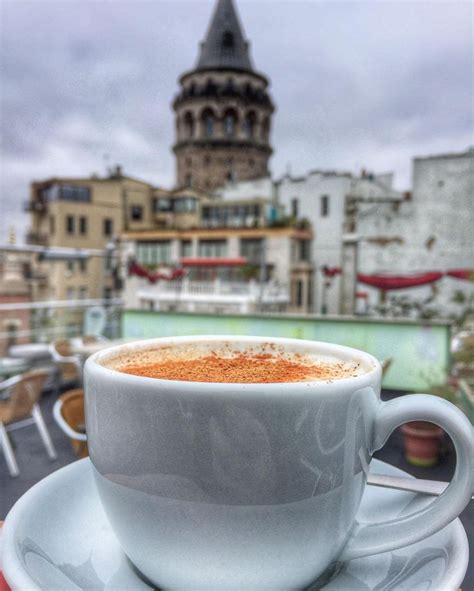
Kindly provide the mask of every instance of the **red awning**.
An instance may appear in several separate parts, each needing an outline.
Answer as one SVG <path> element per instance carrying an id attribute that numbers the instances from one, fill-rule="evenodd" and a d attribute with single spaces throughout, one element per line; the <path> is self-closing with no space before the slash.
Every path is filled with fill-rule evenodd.
<path id="1" fill-rule="evenodd" d="M 128 275 L 134 275 L 139 277 L 148 279 L 149 282 L 153 284 L 160 280 L 167 280 L 167 281 L 179 279 L 185 277 L 186 271 L 182 268 L 178 268 L 172 269 L 165 273 L 159 273 L 151 271 L 137 262 L 133 260 L 129 262 L 128 269 Z"/>
<path id="2" fill-rule="evenodd" d="M 453 278 L 467 280 L 474 281 L 474 269 L 454 269 L 456 270 L 451 270 L 446 273 L 448 276 Z"/>
<path id="3" fill-rule="evenodd" d="M 429 272 L 421 274 L 402 276 L 376 275 L 357 274 L 358 282 L 381 289 L 385 291 L 420 286 L 436 282 L 443 277 L 443 273 L 439 272 Z"/>
<path id="4" fill-rule="evenodd" d="M 242 266 L 247 263 L 247 259 L 244 257 L 229 258 L 197 257 L 186 257 L 181 259 L 181 265 L 185 267 L 217 267 Z"/>

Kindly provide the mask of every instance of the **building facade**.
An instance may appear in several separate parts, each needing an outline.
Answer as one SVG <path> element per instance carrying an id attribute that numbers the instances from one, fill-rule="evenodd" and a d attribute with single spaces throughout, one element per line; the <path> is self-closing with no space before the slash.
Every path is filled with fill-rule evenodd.
<path id="1" fill-rule="evenodd" d="M 27 204 L 31 223 L 27 238 L 27 243 L 48 247 L 63 247 L 83 249 L 104 249 L 128 229 L 135 230 L 148 229 L 154 226 L 155 213 L 153 209 L 152 185 L 123 175 L 118 166 L 109 176 L 102 178 L 95 177 L 75 178 L 58 177 L 32 183 L 30 200 Z M 38 265 L 39 270 L 47 275 L 49 288 L 48 298 L 53 300 L 96 299 L 112 297 L 114 288 L 113 265 L 106 256 L 83 257 L 78 255 L 77 259 L 45 258 Z"/>
<path id="2" fill-rule="evenodd" d="M 303 176 L 297 177 L 286 175 L 277 180 L 266 178 L 227 184 L 216 191 L 217 195 L 225 201 L 229 199 L 260 196 L 275 199 L 285 211 L 290 219 L 305 218 L 315 230 L 315 236 L 312 242 L 312 257 L 315 267 L 313 277 L 314 309 L 315 313 L 332 314 L 340 314 L 347 308 L 344 295 L 348 291 L 343 289 L 344 276 L 340 272 L 330 277 L 324 273 L 324 269 L 338 269 L 342 267 L 344 256 L 344 237 L 354 230 L 348 225 L 347 198 L 351 195 L 374 202 L 379 200 L 393 202 L 398 202 L 405 198 L 402 194 L 392 188 L 393 174 L 375 175 L 366 173 L 356 176 L 348 172 L 315 170 Z"/>
<path id="3" fill-rule="evenodd" d="M 383 202 L 377 204 L 360 201 L 355 204 L 355 230 L 359 238 L 358 254 L 359 268 L 368 273 L 412 274 L 439 273 L 444 274 L 440 279 L 426 285 L 384 293 L 377 289 L 358 286 L 367 292 L 370 306 L 383 313 L 404 316 L 462 317 L 464 313 L 474 310 L 474 254 L 473 239 L 474 217 L 473 199 L 474 195 L 474 148 L 463 152 L 414 158 L 413 164 L 413 190 L 410 199 L 405 199 L 400 204 Z"/>
<path id="4" fill-rule="evenodd" d="M 258 178 L 269 174 L 268 162 L 272 152 L 270 141 L 271 118 L 274 108 L 268 89 L 268 79 L 254 69 L 250 55 L 249 44 L 245 38 L 232 0 L 218 0 L 206 37 L 202 42 L 196 68 L 183 74 L 179 80 L 181 88 L 173 103 L 176 123 L 176 140 L 175 144 L 177 187 L 189 187 L 208 192 L 223 185 L 228 180 L 241 180 Z"/>
<path id="5" fill-rule="evenodd" d="M 121 242 L 123 266 L 129 269 L 124 288 L 125 305 L 129 308 L 142 308 L 166 311 L 237 312 L 275 311 L 308 312 L 312 310 L 312 280 L 313 268 L 311 257 L 312 230 L 307 224 L 289 223 L 281 210 L 273 201 L 260 198 L 223 201 L 201 198 L 198 224 L 179 228 L 171 219 L 169 229 L 123 233 Z M 170 279 L 176 271 L 180 272 L 179 279 Z"/>

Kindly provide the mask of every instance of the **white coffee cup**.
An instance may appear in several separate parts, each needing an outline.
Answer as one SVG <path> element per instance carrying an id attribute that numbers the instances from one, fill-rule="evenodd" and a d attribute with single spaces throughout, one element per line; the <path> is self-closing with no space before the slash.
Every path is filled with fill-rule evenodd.
<path id="1" fill-rule="evenodd" d="M 89 449 L 99 493 L 111 524 L 126 554 L 145 577 L 161 588 L 180 590 L 279 590 L 302 589 L 324 575 L 335 562 L 388 551 L 417 542 L 441 529 L 461 513 L 472 495 L 474 446 L 471 425 L 463 414 L 449 402 L 427 395 L 409 395 L 385 403 L 380 401 L 381 369 L 379 362 L 366 353 L 338 345 L 299 340 L 251 337 L 202 336 L 158 339 L 110 348 L 92 356 L 85 365 L 86 414 Z M 414 420 L 431 421 L 446 430 L 453 440 L 457 455 L 456 472 L 445 493 L 419 512 L 385 523 L 365 525 L 357 521 L 357 512 L 366 482 L 367 467 L 373 452 L 380 448 L 397 425 Z M 164 380 L 125 374 L 113 368 L 113 360 L 162 347 L 194 355 L 198 351 L 258 350 L 285 355 L 297 353 L 321 359 L 360 364 L 355 376 L 327 381 L 256 384 L 209 383 Z"/>

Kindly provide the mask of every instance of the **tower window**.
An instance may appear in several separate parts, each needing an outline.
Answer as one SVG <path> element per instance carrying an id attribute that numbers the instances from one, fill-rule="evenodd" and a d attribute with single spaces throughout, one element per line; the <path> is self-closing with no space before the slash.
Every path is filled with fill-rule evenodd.
<path id="1" fill-rule="evenodd" d="M 226 137 L 231 138 L 235 137 L 236 125 L 236 116 L 234 112 L 226 112 L 224 119 L 224 133 Z"/>
<path id="2" fill-rule="evenodd" d="M 185 178 L 185 185 L 188 187 L 192 187 L 192 176 L 191 174 L 187 174 Z"/>
<path id="3" fill-rule="evenodd" d="M 229 49 L 234 47 L 235 41 L 233 33 L 230 31 L 226 31 L 223 33 L 222 42 L 222 46 L 225 48 L 229 48 Z"/>
<path id="4" fill-rule="evenodd" d="M 255 112 L 251 112 L 246 115 L 246 116 L 244 120 L 244 126 L 243 124 L 244 132 L 245 136 L 249 139 L 253 139 L 255 135 L 256 119 Z"/>
<path id="5" fill-rule="evenodd" d="M 192 138 L 194 135 L 194 120 L 193 115 L 189 112 L 187 112 L 184 117 L 184 126 L 185 134 L 187 138 Z"/>
<path id="6" fill-rule="evenodd" d="M 215 118 L 213 112 L 210 110 L 205 110 L 202 117 L 203 125 L 203 130 L 205 138 L 210 138 L 214 135 L 214 130 Z"/>

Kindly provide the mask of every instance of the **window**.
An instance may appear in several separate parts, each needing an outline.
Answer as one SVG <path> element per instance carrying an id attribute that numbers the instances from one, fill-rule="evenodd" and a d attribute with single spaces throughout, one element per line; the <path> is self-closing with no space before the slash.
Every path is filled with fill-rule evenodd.
<path id="1" fill-rule="evenodd" d="M 84 273 L 87 272 L 87 259 L 79 259 L 78 264 L 79 262 L 79 268 L 80 272 Z"/>
<path id="2" fill-rule="evenodd" d="M 103 290 L 103 298 L 106 299 L 111 299 L 113 294 L 112 292 L 112 288 L 108 287 L 105 287 Z"/>
<path id="3" fill-rule="evenodd" d="M 66 263 L 66 267 L 68 272 L 74 272 L 74 266 L 75 268 L 74 261 L 72 260 L 68 260 Z"/>
<path id="4" fill-rule="evenodd" d="M 86 293 L 88 292 L 87 287 L 86 287 L 82 286 L 84 287 L 79 287 L 78 294 L 79 299 L 86 299 L 88 294 Z"/>
<path id="5" fill-rule="evenodd" d="M 66 233 L 69 234 L 74 234 L 75 232 L 75 220 L 74 216 L 70 215 L 66 216 Z"/>
<path id="6" fill-rule="evenodd" d="M 310 252 L 311 242 L 308 240 L 300 240 L 298 244 L 299 244 L 299 261 L 305 261 L 309 262 L 311 258 L 311 250 Z"/>
<path id="7" fill-rule="evenodd" d="M 185 186 L 189 188 L 192 187 L 192 176 L 191 174 L 187 174 L 185 178 Z"/>
<path id="8" fill-rule="evenodd" d="M 82 235 L 86 235 L 87 233 L 87 226 L 88 228 L 87 218 L 84 216 L 80 216 L 79 219 L 79 233 Z"/>
<path id="9" fill-rule="evenodd" d="M 233 138 L 235 136 L 236 126 L 236 117 L 234 113 L 232 112 L 228 112 L 225 114 L 224 121 L 224 132 L 225 136 L 229 138 Z"/>
<path id="10" fill-rule="evenodd" d="M 204 135 L 206 138 L 210 138 L 213 136 L 215 119 L 213 112 L 210 110 L 206 110 L 203 114 L 202 118 L 204 129 Z"/>
<path id="11" fill-rule="evenodd" d="M 71 300 L 75 299 L 75 289 L 72 287 L 68 287 L 66 290 L 66 298 L 67 300 Z"/>
<path id="12" fill-rule="evenodd" d="M 51 235 L 54 235 L 55 231 L 55 217 L 53 216 L 49 216 L 49 230 Z"/>
<path id="13" fill-rule="evenodd" d="M 131 219 L 135 221 L 141 221 L 143 218 L 143 207 L 140 205 L 132 205 L 130 208 Z"/>
<path id="14" fill-rule="evenodd" d="M 154 242 L 139 242 L 137 246 L 137 258 L 139 263 L 152 266 L 169 263 L 171 259 L 171 241 L 156 241 Z"/>
<path id="15" fill-rule="evenodd" d="M 254 112 L 249 112 L 246 116 L 244 120 L 243 127 L 245 136 L 249 139 L 253 139 L 255 135 L 256 120 L 256 116 Z"/>
<path id="16" fill-rule="evenodd" d="M 327 217 L 329 214 L 329 197 L 328 195 L 324 195 L 322 196 L 321 197 L 321 217 Z"/>
<path id="17" fill-rule="evenodd" d="M 301 280 L 297 280 L 296 283 L 296 306 L 301 307 L 303 304 L 303 281 Z"/>
<path id="18" fill-rule="evenodd" d="M 62 185 L 59 187 L 59 191 L 58 198 L 61 200 L 79 202 L 91 202 L 91 193 L 88 187 L 72 185 Z"/>
<path id="19" fill-rule="evenodd" d="M 297 218 L 299 214 L 299 199 L 295 197 L 291 201 L 291 216 L 295 218 Z"/>
<path id="20" fill-rule="evenodd" d="M 190 240 L 182 240 L 180 244 L 180 256 L 183 258 L 192 256 L 192 241 Z"/>
<path id="21" fill-rule="evenodd" d="M 185 114 L 184 119 L 184 123 L 185 137 L 188 138 L 192 138 L 194 135 L 194 119 L 192 113 L 189 112 Z"/>
<path id="22" fill-rule="evenodd" d="M 227 256 L 227 240 L 200 240 L 198 248 L 198 256 L 203 257 L 208 257 L 219 258 Z"/>
<path id="23" fill-rule="evenodd" d="M 248 263 L 255 264 L 259 263 L 263 254 L 263 239 L 259 238 L 251 238 L 247 239 L 240 239 L 240 256 L 245 257 Z"/>
<path id="24" fill-rule="evenodd" d="M 155 212 L 171 212 L 173 209 L 173 202 L 171 199 L 167 198 L 156 198 L 154 202 L 154 208 Z"/>
<path id="25" fill-rule="evenodd" d="M 53 184 L 49 186 L 38 190 L 38 196 L 41 201 L 54 201 L 59 199 L 60 192 L 60 188 L 58 184 Z"/>
<path id="26" fill-rule="evenodd" d="M 105 218 L 103 221 L 103 235 L 106 237 L 112 237 L 113 233 L 113 220 L 109 218 Z"/>
<path id="27" fill-rule="evenodd" d="M 196 199 L 191 197 L 187 197 L 185 198 L 179 198 L 174 201 L 174 209 L 175 213 L 191 213 L 196 211 Z"/>

